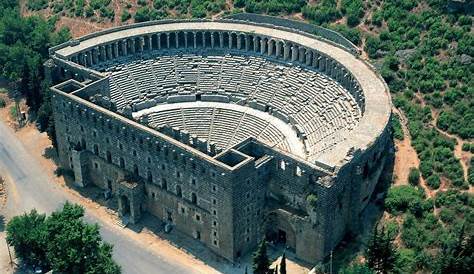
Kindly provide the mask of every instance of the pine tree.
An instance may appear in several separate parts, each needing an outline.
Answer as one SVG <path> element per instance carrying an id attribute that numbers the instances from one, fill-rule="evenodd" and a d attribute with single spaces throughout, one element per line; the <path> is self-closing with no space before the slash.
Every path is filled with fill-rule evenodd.
<path id="1" fill-rule="evenodd" d="M 380 232 L 376 225 L 371 239 L 368 245 L 367 253 L 368 265 L 371 269 L 378 273 L 387 273 L 392 270 L 395 264 L 397 257 L 398 253 L 393 245 L 392 241 L 388 235 L 385 231 L 384 227 L 382 227 Z"/>
<path id="2" fill-rule="evenodd" d="M 269 264 L 270 266 L 269 260 L 267 256 L 267 251 L 266 242 L 264 238 L 259 245 L 258 249 L 254 252 L 252 260 L 253 260 L 253 266 L 252 264 L 254 274 L 267 274 L 269 271 Z"/>
<path id="3" fill-rule="evenodd" d="M 286 271 L 286 255 L 284 251 L 283 253 L 280 264 L 280 274 L 284 274 L 288 273 Z"/>

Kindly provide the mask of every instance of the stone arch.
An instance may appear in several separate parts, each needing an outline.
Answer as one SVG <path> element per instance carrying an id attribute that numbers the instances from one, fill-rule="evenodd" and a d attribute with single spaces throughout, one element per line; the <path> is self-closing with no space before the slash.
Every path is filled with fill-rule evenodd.
<path id="1" fill-rule="evenodd" d="M 185 48 L 186 46 L 185 41 L 186 37 L 185 39 L 186 33 L 184 31 L 180 31 L 178 32 L 177 33 L 177 47 L 180 48 Z"/>
<path id="2" fill-rule="evenodd" d="M 220 47 L 220 45 L 219 32 L 215 31 L 213 32 L 212 33 L 212 37 L 211 35 L 212 42 L 215 48 L 218 47 L 216 48 Z"/>
<path id="3" fill-rule="evenodd" d="M 195 40 L 196 39 L 195 43 L 197 48 L 200 48 L 204 46 L 203 35 L 201 31 L 200 31 L 196 32 Z"/>
<path id="4" fill-rule="evenodd" d="M 193 48 L 194 46 L 194 36 L 193 32 L 185 32 L 185 34 L 186 38 L 185 38 L 187 42 L 187 47 L 189 48 Z"/>
<path id="5" fill-rule="evenodd" d="M 223 32 L 223 48 L 229 48 L 229 32 Z"/>
<path id="6" fill-rule="evenodd" d="M 294 250 L 296 250 L 296 230 L 293 226 L 289 219 L 289 216 L 279 210 L 276 210 L 271 212 L 266 216 L 265 221 L 266 228 L 265 231 L 265 236 L 268 241 L 276 242 L 274 243 L 278 244 L 283 244 L 284 246 Z"/>
<path id="7" fill-rule="evenodd" d="M 230 40 L 229 42 L 231 43 L 229 48 L 232 49 L 237 49 L 237 34 L 234 32 L 233 31 L 230 35 Z"/>
<path id="8" fill-rule="evenodd" d="M 159 33 L 158 36 L 159 48 L 164 49 L 162 48 L 167 48 L 167 34 L 165 33 Z"/>
<path id="9" fill-rule="evenodd" d="M 203 34 L 203 42 L 204 48 L 211 48 L 211 43 L 212 45 L 211 38 L 211 33 L 207 31 L 206 30 Z"/>
<path id="10" fill-rule="evenodd" d="M 177 46 L 176 41 L 177 33 L 175 32 L 170 32 L 169 35 L 169 46 L 170 50 L 172 48 L 178 48 L 178 44 Z"/>

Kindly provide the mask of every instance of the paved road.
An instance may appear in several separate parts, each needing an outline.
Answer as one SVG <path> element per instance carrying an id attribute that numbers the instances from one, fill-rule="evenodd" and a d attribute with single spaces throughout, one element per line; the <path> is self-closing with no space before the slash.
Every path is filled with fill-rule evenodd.
<path id="1" fill-rule="evenodd" d="M 54 184 L 52 180 L 41 168 L 35 159 L 26 150 L 22 144 L 15 136 L 11 129 L 0 121 L 0 173 L 6 174 L 12 181 L 12 185 L 7 186 L 8 192 L 8 198 L 5 211 L 7 216 L 17 215 L 35 208 L 41 212 L 50 212 L 60 207 L 66 200 L 75 198 L 61 187 Z M 188 269 L 181 265 L 171 263 L 160 256 L 131 239 L 117 226 L 104 222 L 100 219 L 90 214 L 86 211 L 86 221 L 99 223 L 101 227 L 101 233 L 104 239 L 114 245 L 114 258 L 122 267 L 124 273 L 197 273 L 192 269 Z"/>

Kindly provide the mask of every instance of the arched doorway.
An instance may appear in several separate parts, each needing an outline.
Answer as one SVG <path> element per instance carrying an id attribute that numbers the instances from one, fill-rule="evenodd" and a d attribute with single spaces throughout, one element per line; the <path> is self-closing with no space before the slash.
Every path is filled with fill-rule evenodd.
<path id="1" fill-rule="evenodd" d="M 271 212 L 266 218 L 266 231 L 265 236 L 268 241 L 272 242 L 277 245 L 281 245 L 289 248 L 295 250 L 296 248 L 296 237 L 294 229 L 286 217 L 286 216 L 277 212 Z"/>

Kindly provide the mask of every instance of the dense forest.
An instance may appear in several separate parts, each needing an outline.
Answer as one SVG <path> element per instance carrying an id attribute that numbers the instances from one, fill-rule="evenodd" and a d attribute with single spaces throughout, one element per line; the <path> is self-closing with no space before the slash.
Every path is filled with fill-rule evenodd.
<path id="1" fill-rule="evenodd" d="M 279 1 L 275 0 L 140 0 L 116 6 L 112 0 L 25 0 L 25 6 L 30 13 L 48 15 L 45 19 L 37 16 L 21 17 L 18 1 L 13 0 L 0 0 L 0 69 L 3 76 L 18 83 L 18 88 L 25 96 L 32 112 L 37 113 L 40 130 L 51 128 L 48 94 L 41 65 L 47 57 L 47 48 L 68 39 L 70 35 L 67 29 L 56 29 L 55 24 L 59 17 L 69 17 L 97 23 L 121 24 L 168 18 L 213 18 L 239 12 L 250 12 L 295 18 L 336 30 L 364 50 L 363 57 L 367 57 L 381 73 L 391 90 L 394 107 L 407 119 L 408 136 L 420 160 L 419 167 L 410 170 L 408 184 L 392 186 L 388 191 L 385 203 L 386 215 L 381 224 L 389 237 L 396 245 L 396 256 L 390 272 L 410 273 L 422 270 L 444 273 L 473 272 L 472 247 L 466 247 L 466 243 L 472 243 L 474 216 L 473 200 L 474 169 L 472 161 L 474 130 L 474 40 L 472 16 L 461 10 L 455 11 L 448 9 L 448 0 L 323 0 L 316 1 L 292 0 Z M 467 177 L 459 160 L 454 154 L 461 141 L 463 151 L 469 154 Z M 359 264 L 353 264 L 342 270 L 346 273 L 369 273 L 375 269 Z M 399 115 L 393 115 L 394 138 L 402 140 L 404 136 Z"/>

